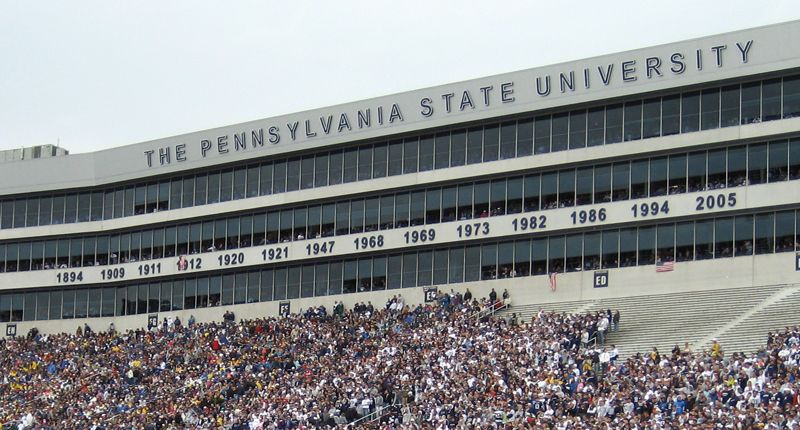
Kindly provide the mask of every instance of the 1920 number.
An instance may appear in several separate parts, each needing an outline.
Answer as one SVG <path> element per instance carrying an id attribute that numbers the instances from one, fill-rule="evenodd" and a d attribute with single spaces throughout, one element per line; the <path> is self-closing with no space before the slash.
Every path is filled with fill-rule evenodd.
<path id="1" fill-rule="evenodd" d="M 598 210 L 594 209 L 575 211 L 571 212 L 572 224 L 584 224 L 588 222 L 592 222 L 591 223 L 599 221 L 601 222 L 605 221 L 607 217 L 605 207 Z"/>
<path id="2" fill-rule="evenodd" d="M 363 249 L 369 249 L 380 248 L 384 246 L 385 239 L 383 235 L 378 235 L 376 236 L 362 237 L 354 239 L 354 242 L 356 250 Z"/>
<path id="3" fill-rule="evenodd" d="M 262 256 L 264 261 L 269 261 L 280 260 L 288 258 L 288 247 L 280 247 L 267 249 L 262 250 Z"/>
<path id="4" fill-rule="evenodd" d="M 224 266 L 239 265 L 243 264 L 245 257 L 243 252 L 236 253 L 231 253 L 218 256 L 218 261 L 220 266 Z"/>
<path id="5" fill-rule="evenodd" d="M 546 215 L 538 215 L 540 216 L 533 215 L 533 216 L 514 219 L 512 222 L 512 225 L 515 231 L 524 231 L 531 230 L 542 229 L 546 228 Z"/>
<path id="6" fill-rule="evenodd" d="M 696 198 L 696 210 L 698 211 L 709 210 L 717 208 L 733 207 L 737 204 L 736 192 L 724 194 L 712 195 L 704 197 L 701 196 Z"/>
<path id="7" fill-rule="evenodd" d="M 307 255 L 311 256 L 312 255 L 328 254 L 333 252 L 335 241 L 327 241 L 327 242 L 308 244 L 306 246 Z"/>
<path id="8" fill-rule="evenodd" d="M 641 217 L 655 216 L 661 214 L 669 214 L 669 205 L 668 201 L 663 201 L 662 203 L 654 202 L 648 203 L 634 204 L 631 208 L 634 218 Z"/>
<path id="9" fill-rule="evenodd" d="M 69 272 L 61 272 L 57 273 L 57 280 L 59 283 L 63 283 L 82 282 L 84 278 L 82 271 L 71 271 Z"/>
<path id="10" fill-rule="evenodd" d="M 429 242 L 434 240 L 436 236 L 436 230 L 432 229 L 426 229 L 414 231 L 406 232 L 404 234 L 405 244 L 422 243 Z"/>
<path id="11" fill-rule="evenodd" d="M 125 268 L 110 268 L 108 269 L 101 270 L 101 276 L 103 280 L 108 280 L 123 279 L 125 275 Z"/>
<path id="12" fill-rule="evenodd" d="M 138 266 L 138 271 L 140 276 L 145 276 L 153 274 L 161 274 L 161 263 L 151 263 L 149 264 L 143 264 Z"/>
<path id="13" fill-rule="evenodd" d="M 488 222 L 477 222 L 477 223 L 461 225 L 457 227 L 457 231 L 459 238 L 464 238 L 475 237 L 481 235 L 488 235 L 490 232 L 490 226 Z"/>

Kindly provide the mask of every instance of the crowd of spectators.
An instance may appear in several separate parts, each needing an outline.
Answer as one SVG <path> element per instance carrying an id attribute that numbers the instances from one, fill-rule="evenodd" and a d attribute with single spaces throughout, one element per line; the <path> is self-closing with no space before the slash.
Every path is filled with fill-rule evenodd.
<path id="1" fill-rule="evenodd" d="M 477 299 L 452 292 L 427 305 L 410 306 L 398 295 L 381 308 L 363 303 L 347 311 L 339 302 L 331 313 L 321 306 L 288 316 L 235 322 L 231 313 L 220 323 L 169 323 L 126 333 L 83 331 L 75 334 L 43 335 L 35 332 L 26 337 L 4 340 L 0 346 L 0 423 L 3 429 L 224 429 L 237 430 L 365 427 L 387 429 L 523 428 L 585 429 L 716 428 L 799 428 L 797 380 L 800 354 L 800 331 L 796 328 L 769 335 L 766 347 L 756 355 L 722 354 L 722 350 L 694 353 L 676 347 L 669 356 L 654 351 L 620 360 L 616 348 L 584 340 L 598 336 L 598 327 L 617 327 L 620 316 L 604 311 L 576 315 L 539 312 L 526 322 L 511 318 L 476 318 L 482 309 L 495 306 L 495 300 Z M 376 420 L 355 422 L 377 410 Z"/>

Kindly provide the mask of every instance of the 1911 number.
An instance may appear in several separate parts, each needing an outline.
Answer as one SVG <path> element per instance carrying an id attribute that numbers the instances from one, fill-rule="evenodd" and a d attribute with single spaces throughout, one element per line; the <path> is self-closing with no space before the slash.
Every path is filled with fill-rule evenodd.
<path id="1" fill-rule="evenodd" d="M 143 264 L 138 266 L 138 271 L 140 276 L 145 276 L 153 274 L 161 274 L 161 263 L 151 263 L 149 264 Z"/>

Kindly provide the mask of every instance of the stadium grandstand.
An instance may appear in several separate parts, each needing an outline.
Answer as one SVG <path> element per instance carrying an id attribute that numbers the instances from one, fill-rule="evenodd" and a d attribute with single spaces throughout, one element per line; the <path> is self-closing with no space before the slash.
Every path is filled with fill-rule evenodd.
<path id="1" fill-rule="evenodd" d="M 800 20 L 445 85 L 84 154 L 15 158 L 0 166 L 0 324 L 6 332 L 0 343 L 0 423 L 3 429 L 282 429 L 354 427 L 398 429 L 505 428 L 605 429 L 686 428 L 799 428 L 797 375 L 800 354 L 800 144 L 800 43 Z"/>

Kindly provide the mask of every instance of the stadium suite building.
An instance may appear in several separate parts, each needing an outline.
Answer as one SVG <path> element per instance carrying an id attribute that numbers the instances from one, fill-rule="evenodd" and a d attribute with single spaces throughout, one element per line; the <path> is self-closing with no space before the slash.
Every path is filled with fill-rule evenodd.
<path id="1" fill-rule="evenodd" d="M 0 319 L 8 335 L 35 327 L 44 332 L 71 330 L 87 321 L 94 329 L 139 327 L 170 314 L 210 321 L 231 308 L 240 319 L 274 314 L 321 304 L 371 302 L 378 306 L 397 293 L 411 303 L 431 299 L 430 289 L 469 289 L 478 297 L 507 288 L 516 302 L 552 302 L 795 282 L 800 281 L 800 43 L 800 20 L 456 83 L 146 142 L 92 153 L 5 163 L 0 168 Z"/>

